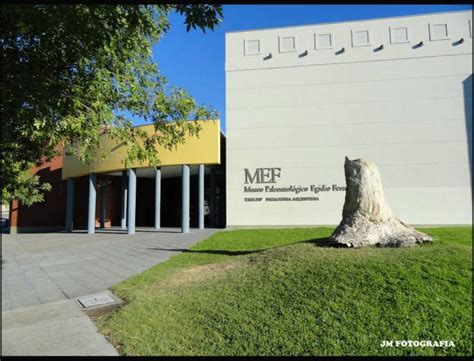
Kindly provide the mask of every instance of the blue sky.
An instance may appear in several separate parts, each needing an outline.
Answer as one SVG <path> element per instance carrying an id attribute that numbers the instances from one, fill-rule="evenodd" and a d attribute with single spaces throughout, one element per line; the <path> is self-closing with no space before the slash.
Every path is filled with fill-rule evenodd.
<path id="1" fill-rule="evenodd" d="M 220 26 L 213 31 L 208 31 L 192 30 L 186 34 L 182 16 L 173 13 L 170 18 L 171 24 L 171 29 L 153 49 L 153 55 L 161 72 L 168 80 L 170 85 L 174 85 L 187 89 L 194 97 L 199 104 L 209 105 L 218 110 L 221 121 L 221 127 L 225 132 L 225 32 L 240 31 L 262 28 L 278 27 L 376 18 L 473 9 L 471 5 L 224 5 L 224 18 Z"/>

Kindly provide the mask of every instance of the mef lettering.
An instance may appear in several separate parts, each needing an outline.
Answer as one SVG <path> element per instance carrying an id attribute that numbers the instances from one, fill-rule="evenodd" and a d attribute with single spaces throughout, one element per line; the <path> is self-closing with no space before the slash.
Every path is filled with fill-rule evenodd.
<path id="1" fill-rule="evenodd" d="M 281 168 L 256 168 L 253 174 L 248 169 L 244 169 L 245 177 L 245 184 L 254 183 L 276 183 L 276 178 L 279 178 L 281 173 Z"/>

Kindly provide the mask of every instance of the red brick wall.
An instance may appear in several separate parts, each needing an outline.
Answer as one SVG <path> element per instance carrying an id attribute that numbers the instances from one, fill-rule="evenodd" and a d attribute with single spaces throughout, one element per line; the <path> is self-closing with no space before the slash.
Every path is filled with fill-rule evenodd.
<path id="1" fill-rule="evenodd" d="M 41 166 L 31 169 L 32 174 L 38 175 L 42 181 L 50 183 L 53 189 L 48 192 L 44 192 L 44 201 L 28 207 L 17 201 L 12 202 L 10 217 L 10 223 L 12 227 L 47 227 L 64 226 L 65 222 L 66 182 L 61 179 L 61 171 L 63 162 L 62 155 L 58 155 L 49 162 L 44 162 Z"/>
<path id="2" fill-rule="evenodd" d="M 65 221 L 66 202 L 67 188 L 67 181 L 61 179 L 61 175 L 63 160 L 61 154 L 48 162 L 44 162 L 41 166 L 31 169 L 32 174 L 39 175 L 41 180 L 52 184 L 52 191 L 44 193 L 44 201 L 28 207 L 22 204 L 18 201 L 13 201 L 11 205 L 10 218 L 10 227 L 65 227 Z M 99 226 L 100 209 L 102 193 L 102 190 L 105 186 L 107 199 L 106 214 L 106 227 L 115 226 L 120 225 L 121 199 L 121 177 L 116 177 L 98 174 L 97 181 L 96 225 Z M 74 197 L 74 229 L 85 229 L 87 225 L 88 201 L 88 176 L 75 178 Z"/>
<path id="3" fill-rule="evenodd" d="M 121 206 L 121 177 L 102 175 L 98 173 L 96 180 L 96 226 L 100 226 L 100 211 L 103 189 L 106 188 L 106 200 L 107 198 L 106 209 L 105 226 L 107 227 L 120 225 Z M 87 223 L 88 211 L 89 183 L 88 176 L 77 178 L 75 178 L 74 207 L 74 218 L 73 223 L 75 229 L 87 229 Z"/>

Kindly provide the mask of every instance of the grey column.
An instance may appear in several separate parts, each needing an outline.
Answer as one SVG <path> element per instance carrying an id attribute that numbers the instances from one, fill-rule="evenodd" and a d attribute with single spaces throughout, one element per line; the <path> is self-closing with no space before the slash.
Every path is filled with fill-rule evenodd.
<path id="1" fill-rule="evenodd" d="M 182 165 L 182 223 L 181 221 L 182 227 L 182 233 L 189 233 L 189 219 L 190 197 L 190 170 L 189 165 Z"/>
<path id="2" fill-rule="evenodd" d="M 101 193 L 100 215 L 100 228 L 105 228 L 106 208 L 106 189 L 104 188 L 105 186 L 103 185 L 100 193 Z"/>
<path id="3" fill-rule="evenodd" d="M 210 213 L 211 227 L 214 228 L 216 227 L 216 172 L 215 168 L 211 168 L 210 185 L 210 193 L 211 191 L 210 198 Z"/>
<path id="4" fill-rule="evenodd" d="M 128 234 L 135 234 L 135 226 L 136 204 L 136 182 L 137 184 L 136 175 L 136 169 L 130 169 L 128 176 L 128 210 Z"/>
<path id="5" fill-rule="evenodd" d="M 121 203 L 121 229 L 125 230 L 126 228 L 127 230 L 127 207 L 128 201 L 127 203 L 128 193 L 128 180 L 127 171 L 125 170 L 123 171 L 122 172 L 122 189 L 121 198 L 122 196 Z"/>
<path id="6" fill-rule="evenodd" d="M 73 228 L 73 220 L 74 198 L 74 179 L 72 178 L 68 178 L 67 183 L 67 190 L 66 211 L 66 232 L 72 232 Z"/>
<path id="7" fill-rule="evenodd" d="M 94 234 L 95 232 L 96 210 L 96 174 L 92 173 L 90 174 L 89 175 L 89 192 L 88 215 L 88 234 Z"/>
<path id="8" fill-rule="evenodd" d="M 161 209 L 161 170 L 162 169 L 158 168 L 155 171 L 155 229 L 160 229 Z"/>
<path id="9" fill-rule="evenodd" d="M 199 223 L 199 229 L 204 229 L 204 178 L 204 174 L 205 166 L 201 164 L 198 169 L 199 185 L 199 203 L 198 207 L 199 207 L 198 211 Z"/>

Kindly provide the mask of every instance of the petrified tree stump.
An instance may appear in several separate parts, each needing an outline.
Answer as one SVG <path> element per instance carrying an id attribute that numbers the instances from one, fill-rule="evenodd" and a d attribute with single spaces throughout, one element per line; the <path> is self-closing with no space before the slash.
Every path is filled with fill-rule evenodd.
<path id="1" fill-rule="evenodd" d="M 412 227 L 403 223 L 394 215 L 386 202 L 379 172 L 375 163 L 361 159 L 349 160 L 346 156 L 344 165 L 346 182 L 346 193 L 342 216 L 342 220 L 330 238 L 330 244 L 351 247 L 360 247 L 368 245 L 376 245 L 392 247 L 406 246 L 433 241 L 429 236 L 416 230 Z"/>

